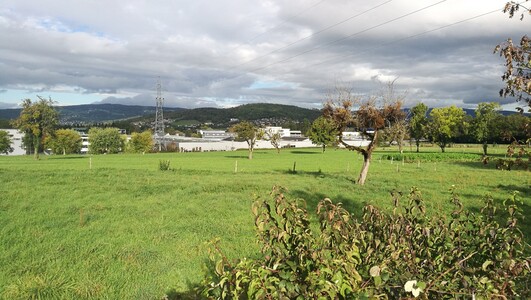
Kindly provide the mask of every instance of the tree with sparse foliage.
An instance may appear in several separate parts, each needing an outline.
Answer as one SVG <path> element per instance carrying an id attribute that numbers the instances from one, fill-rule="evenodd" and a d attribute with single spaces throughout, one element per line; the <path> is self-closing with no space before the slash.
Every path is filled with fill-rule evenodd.
<path id="1" fill-rule="evenodd" d="M 270 141 L 271 145 L 277 150 L 277 153 L 280 153 L 280 149 L 281 145 L 280 140 L 281 142 L 281 136 L 280 132 L 275 132 L 270 128 L 264 131 L 264 139 Z"/>
<path id="2" fill-rule="evenodd" d="M 79 153 L 82 147 L 82 140 L 80 134 L 74 130 L 68 129 L 60 129 L 56 130 L 54 134 L 46 137 L 45 142 L 46 147 L 51 149 L 53 153 L 57 154 L 61 153 L 63 155 L 75 153 Z"/>
<path id="3" fill-rule="evenodd" d="M 493 122 L 499 114 L 497 110 L 501 107 L 499 103 L 493 102 L 488 103 L 479 103 L 475 111 L 475 117 L 472 124 L 473 133 L 475 138 L 477 142 L 482 143 L 483 147 L 484 156 L 487 156 L 487 152 L 488 142 L 494 138 Z"/>
<path id="4" fill-rule="evenodd" d="M 236 133 L 236 141 L 244 141 L 247 143 L 249 152 L 248 158 L 251 159 L 253 158 L 253 153 L 256 142 L 260 137 L 261 139 L 262 131 L 258 127 L 247 121 L 243 121 L 239 123 L 232 126 L 229 130 L 231 132 Z"/>
<path id="5" fill-rule="evenodd" d="M 7 154 L 8 154 L 14 151 L 14 149 L 15 148 L 11 147 L 12 142 L 7 131 L 1 130 L 0 131 L 0 153 Z"/>
<path id="6" fill-rule="evenodd" d="M 127 149 L 129 152 L 136 153 L 144 153 L 152 151 L 154 146 L 153 134 L 148 130 L 141 133 L 137 133 L 137 132 L 132 133 L 131 138 L 127 145 Z"/>
<path id="7" fill-rule="evenodd" d="M 429 129 L 429 136 L 432 141 L 439 145 L 442 152 L 445 152 L 445 148 L 454 141 L 454 139 L 463 133 L 467 124 L 464 121 L 466 113 L 463 109 L 452 105 L 453 106 L 439 108 L 435 108 L 430 112 Z"/>
<path id="8" fill-rule="evenodd" d="M 58 123 L 58 113 L 53 106 L 54 102 L 50 99 L 46 100 L 38 95 L 39 101 L 33 102 L 29 99 L 22 100 L 22 109 L 19 118 L 13 121 L 13 126 L 23 132 L 31 138 L 25 140 L 26 142 L 31 140 L 31 145 L 25 143 L 26 148 L 32 146 L 34 150 L 34 158 L 39 159 L 39 150 L 42 149 L 42 145 L 45 137 L 52 134 Z"/>
<path id="9" fill-rule="evenodd" d="M 95 154 L 110 154 L 117 153 L 122 151 L 124 145 L 124 141 L 120 133 L 118 128 L 104 128 L 94 127 L 89 130 L 89 149 L 90 153 Z"/>
<path id="10" fill-rule="evenodd" d="M 345 147 L 350 150 L 356 151 L 363 155 L 364 160 L 357 183 L 363 186 L 367 176 L 373 152 L 376 148 L 379 134 L 383 130 L 388 126 L 394 124 L 395 121 L 403 118 L 402 100 L 394 98 L 392 91 L 393 83 L 387 84 L 387 92 L 380 97 L 371 97 L 364 101 L 360 98 L 353 95 L 349 89 L 341 88 L 336 88 L 335 94 L 330 94 L 323 110 L 324 117 L 329 119 L 336 125 L 338 141 Z M 365 147 L 361 146 L 352 145 L 343 140 L 342 133 L 349 127 L 359 128 L 361 134 L 369 140 L 369 144 Z M 359 105 L 357 112 L 352 111 L 355 104 Z M 379 101 L 383 104 L 378 105 Z"/>
<path id="11" fill-rule="evenodd" d="M 510 38 L 505 42 L 496 46 L 494 53 L 499 52 L 501 56 L 505 59 L 505 69 L 502 78 L 506 85 L 500 91 L 500 96 L 504 97 L 509 96 L 516 97 L 517 101 L 525 101 L 531 111 L 531 39 L 525 34 L 518 44 L 513 43 L 513 40 Z M 521 15 L 520 20 L 524 18 L 525 13 L 531 14 L 531 8 L 525 6 L 521 3 L 511 1 L 506 4 L 504 11 L 511 18 L 520 11 L 523 11 Z"/>
<path id="12" fill-rule="evenodd" d="M 324 154 L 326 146 L 333 146 L 337 142 L 337 138 L 340 133 L 337 128 L 332 119 L 326 118 L 321 116 L 312 123 L 307 135 L 312 142 L 317 145 L 322 147 L 322 151 Z"/>
<path id="13" fill-rule="evenodd" d="M 404 142 L 408 137 L 409 130 L 408 128 L 408 124 L 405 118 L 405 113 L 404 115 L 404 119 L 397 120 L 385 130 L 390 142 L 391 143 L 395 142 L 398 147 L 398 149 L 401 154 L 403 153 L 403 148 Z"/>

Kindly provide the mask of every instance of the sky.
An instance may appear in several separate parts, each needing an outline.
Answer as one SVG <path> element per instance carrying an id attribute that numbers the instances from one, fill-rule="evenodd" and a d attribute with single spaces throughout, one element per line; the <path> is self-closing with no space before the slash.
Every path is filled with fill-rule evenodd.
<path id="1" fill-rule="evenodd" d="M 230 107 L 250 103 L 278 103 L 310 108 L 321 108 L 327 96 L 337 87 L 347 87 L 361 97 L 377 94 L 385 83 L 393 80 L 396 93 L 404 96 L 406 108 L 422 102 L 431 107 L 454 105 L 465 108 L 473 108 L 480 102 L 499 101 L 505 109 L 515 109 L 515 98 L 500 98 L 497 93 L 502 87 L 503 59 L 492 50 L 511 36 L 515 41 L 530 33 L 531 17 L 510 19 L 502 10 L 507 0 L 194 0 L 127 0 L 70 0 L 1 0 L 0 8 L 0 108 L 15 108 L 23 99 L 52 98 L 59 105 L 110 103 L 154 106 L 159 81 L 166 107 Z"/>

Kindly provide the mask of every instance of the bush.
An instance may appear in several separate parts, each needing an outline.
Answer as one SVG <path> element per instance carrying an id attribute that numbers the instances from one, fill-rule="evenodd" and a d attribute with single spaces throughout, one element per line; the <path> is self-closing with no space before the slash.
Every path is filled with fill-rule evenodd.
<path id="1" fill-rule="evenodd" d="M 451 160 L 456 161 L 477 161 L 481 158 L 481 154 L 471 153 L 445 152 L 445 153 L 424 153 L 410 153 L 398 154 L 400 153 L 392 154 L 385 154 L 380 157 L 384 160 L 404 161 L 409 163 L 421 161 L 422 162 L 432 162 L 447 161 Z"/>
<path id="2" fill-rule="evenodd" d="M 159 160 L 159 170 L 163 171 L 167 171 L 170 170 L 170 160 Z"/>
<path id="3" fill-rule="evenodd" d="M 451 202 L 456 208 L 449 217 L 428 217 L 421 194 L 416 188 L 412 188 L 405 205 L 401 205 L 401 193 L 392 192 L 395 208 L 391 214 L 386 214 L 370 204 L 364 208 L 361 220 L 357 221 L 339 204 L 333 204 L 330 199 L 321 200 L 317 207 L 319 222 L 319 232 L 314 234 L 303 200 L 286 200 L 282 188 L 274 188 L 271 199 L 255 202 L 252 208 L 259 242 L 262 246 L 263 257 L 259 259 L 247 259 L 231 262 L 224 256 L 217 243 L 213 242 L 211 257 L 216 267 L 204 280 L 202 292 L 203 296 L 220 299 L 395 299 L 415 296 L 424 299 L 453 299 L 462 295 L 488 299 L 522 297 L 529 297 L 529 286 L 530 258 L 524 256 L 525 243 L 516 223 L 521 214 L 517 192 L 503 204 L 507 222 L 504 227 L 496 222 L 497 210 L 491 197 L 485 197 L 485 206 L 478 215 L 464 210 L 457 194 L 452 190 Z"/>

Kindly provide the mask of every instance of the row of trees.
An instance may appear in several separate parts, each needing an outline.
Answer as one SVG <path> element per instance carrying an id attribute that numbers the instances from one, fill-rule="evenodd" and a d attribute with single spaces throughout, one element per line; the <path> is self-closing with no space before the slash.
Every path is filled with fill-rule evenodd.
<path id="1" fill-rule="evenodd" d="M 94 127 L 89 130 L 89 152 L 93 154 L 112 154 L 124 151 L 132 153 L 143 153 L 152 151 L 154 146 L 152 134 L 149 130 L 141 133 L 133 133 L 129 142 L 124 135 L 120 134 L 118 128 L 104 128 Z M 79 133 L 70 129 L 58 129 L 54 133 L 45 139 L 45 146 L 57 154 L 66 154 L 79 153 L 82 147 L 82 140 Z"/>
<path id="2" fill-rule="evenodd" d="M 416 152 L 420 151 L 421 142 L 426 140 L 437 144 L 443 153 L 451 143 L 479 143 L 483 145 L 484 155 L 487 155 L 488 143 L 506 143 L 516 141 L 523 143 L 530 137 L 529 126 L 529 117 L 521 114 L 514 114 L 506 116 L 499 113 L 500 105 L 495 102 L 478 103 L 474 117 L 466 114 L 464 110 L 454 106 L 430 109 L 423 103 L 419 103 L 408 112 L 396 113 L 393 118 L 385 120 L 386 126 L 382 127 L 379 143 L 396 143 L 402 153 L 404 141 L 409 139 L 416 143 Z M 330 112 L 325 111 L 328 115 L 322 116 L 315 120 L 307 134 L 314 143 L 323 147 L 323 153 L 327 146 L 334 146 L 341 142 L 337 139 L 341 133 Z M 371 138 L 372 133 L 367 134 L 362 131 L 371 131 L 375 128 L 364 129 L 356 127 L 360 125 L 352 121 L 343 130 L 360 130 L 363 136 Z M 376 118 L 375 112 L 363 111 L 368 109 L 365 103 L 360 113 L 370 113 Z M 351 118 L 358 118 L 357 113 L 353 112 Z M 342 122 L 345 117 L 335 116 Z M 348 114 L 348 108 L 342 112 Z M 373 110 L 381 109 L 373 106 Z M 383 112 L 380 117 L 384 117 Z"/>
<path id="3" fill-rule="evenodd" d="M 475 142 L 483 144 L 483 151 L 486 156 L 488 144 L 498 142 L 529 142 L 531 135 L 529 117 L 519 114 L 504 116 L 499 113 L 500 105 L 494 102 L 479 104 L 475 112 L 475 117 L 467 115 L 463 109 L 453 106 L 429 109 L 425 104 L 420 103 L 411 109 L 408 114 L 402 108 L 403 97 L 394 93 L 393 82 L 389 82 L 380 94 L 364 98 L 353 94 L 350 89 L 339 87 L 329 95 L 323 110 L 323 116 L 314 121 L 308 135 L 314 143 L 323 146 L 323 151 L 327 145 L 341 145 L 350 150 L 355 151 L 362 155 L 364 160 L 357 183 L 364 184 L 367 176 L 373 151 L 379 144 L 395 142 L 402 153 L 403 141 L 409 138 L 416 141 L 418 153 L 421 140 L 427 140 L 438 145 L 443 153 L 450 144 L 457 142 Z M 369 143 L 363 146 L 348 143 L 343 135 L 344 131 L 357 131 Z"/>
<path id="4" fill-rule="evenodd" d="M 80 134 L 76 131 L 69 129 L 57 129 L 59 125 L 59 116 L 58 112 L 54 107 L 54 101 L 38 96 L 38 100 L 34 102 L 30 99 L 23 100 L 20 116 L 12 122 L 13 126 L 25 134 L 23 140 L 23 144 L 29 153 L 33 153 L 35 159 L 39 159 L 39 154 L 45 149 L 51 149 L 54 154 L 64 154 L 80 153 L 82 146 L 82 139 Z M 121 135 L 117 128 L 104 128 L 94 127 L 89 130 L 90 142 L 89 149 L 90 153 L 98 154 L 117 153 L 123 151 L 135 153 L 145 153 L 153 150 L 154 143 L 151 131 L 146 131 L 139 133 L 133 133 L 128 143 L 125 136 Z M 0 131 L 0 152 L 6 154 L 13 151 L 8 134 L 4 131 Z"/>

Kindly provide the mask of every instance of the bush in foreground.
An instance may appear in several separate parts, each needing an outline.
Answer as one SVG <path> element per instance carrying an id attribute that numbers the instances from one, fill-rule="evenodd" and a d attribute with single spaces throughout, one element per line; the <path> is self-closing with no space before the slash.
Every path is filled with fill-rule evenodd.
<path id="1" fill-rule="evenodd" d="M 443 299 L 463 296 L 478 299 L 501 299 L 530 296 L 530 258 L 525 256 L 524 251 L 527 246 L 522 233 L 517 226 L 518 219 L 521 215 L 517 193 L 503 203 L 503 215 L 506 220 L 505 226 L 495 221 L 501 217 L 490 196 L 485 197 L 485 206 L 478 215 L 464 210 L 457 194 L 452 190 L 451 202 L 456 208 L 449 217 L 428 216 L 420 193 L 416 188 L 412 188 L 405 205 L 399 203 L 403 200 L 399 192 L 392 192 L 395 208 L 391 214 L 386 214 L 370 204 L 364 208 L 362 219 L 357 221 L 339 204 L 333 204 L 330 199 L 323 199 L 317 206 L 319 233 L 314 232 L 303 200 L 290 200 L 285 197 L 281 188 L 274 188 L 271 199 L 256 201 L 253 206 L 258 241 L 262 246 L 263 257 L 259 259 L 243 259 L 233 263 L 224 256 L 217 242 L 213 242 L 211 255 L 215 268 L 206 278 L 201 293 L 208 298 L 226 299 L 393 299 L 417 297 L 421 299 Z"/>

